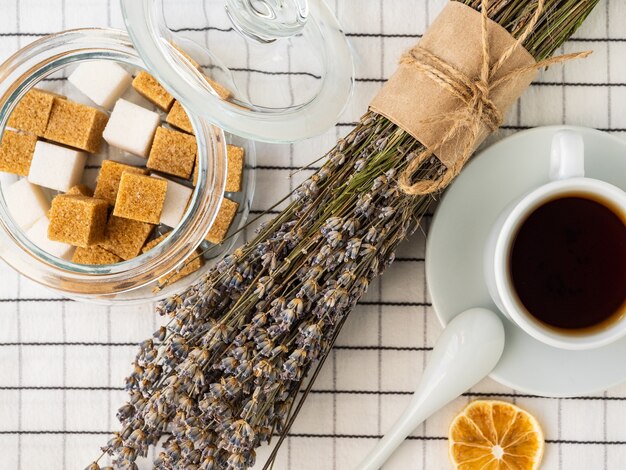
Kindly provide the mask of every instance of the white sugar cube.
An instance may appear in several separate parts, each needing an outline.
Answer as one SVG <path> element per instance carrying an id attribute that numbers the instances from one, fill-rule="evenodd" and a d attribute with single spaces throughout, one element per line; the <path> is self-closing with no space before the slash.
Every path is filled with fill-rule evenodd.
<path id="1" fill-rule="evenodd" d="M 82 177 L 87 157 L 86 153 L 41 141 L 37 141 L 29 172 L 28 179 L 31 183 L 56 190 L 66 192 L 72 187 L 79 183 Z"/>
<path id="2" fill-rule="evenodd" d="M 112 107 L 116 100 L 120 98 L 132 82 L 132 76 L 123 68 L 119 65 L 111 61 L 105 60 L 81 63 L 68 78 L 69 82 L 96 104 L 104 108 L 109 109 Z"/>
<path id="3" fill-rule="evenodd" d="M 160 115 L 123 99 L 119 99 L 116 103 L 103 134 L 104 139 L 112 146 L 117 147 L 130 153 L 144 157 L 147 157 L 157 128 L 160 123 Z"/>
<path id="4" fill-rule="evenodd" d="M 25 178 L 19 180 L 3 189 L 3 195 L 9 210 L 16 224 L 25 230 L 31 227 L 36 221 L 45 216 L 50 208 L 50 204 L 40 187 L 32 184 Z"/>
<path id="5" fill-rule="evenodd" d="M 50 223 L 48 218 L 44 216 L 35 223 L 26 233 L 26 234 L 32 242 L 42 250 L 56 257 L 66 259 L 70 259 L 75 248 L 71 245 L 51 240 L 48 237 L 48 228 Z"/>
<path id="6" fill-rule="evenodd" d="M 193 189 L 165 178 L 152 174 L 152 176 L 163 179 L 167 182 L 167 188 L 166 195 L 160 219 L 160 223 L 174 228 L 179 224 L 187 208 L 188 203 L 193 191 Z"/>

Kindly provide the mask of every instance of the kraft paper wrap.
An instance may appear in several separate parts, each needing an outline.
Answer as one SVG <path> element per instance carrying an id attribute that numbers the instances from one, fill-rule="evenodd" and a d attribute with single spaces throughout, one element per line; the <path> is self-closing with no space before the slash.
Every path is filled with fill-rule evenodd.
<path id="1" fill-rule="evenodd" d="M 436 119 L 459 108 L 464 104 L 444 88 L 410 64 L 402 64 L 369 105 L 371 110 L 386 117 L 411 135 L 428 148 L 440 143 L 451 122 Z M 432 24 L 419 43 L 419 47 L 427 50 L 472 79 L 478 79 L 483 61 L 481 14 L 470 7 L 457 2 L 450 2 Z M 529 70 L 503 83 L 490 93 L 489 97 L 500 112 L 505 115 L 513 104 L 530 84 L 535 76 L 537 70 Z M 491 65 L 509 48 L 515 43 L 515 39 L 503 27 L 488 19 L 487 27 L 491 61 Z M 493 78 L 494 81 L 516 70 L 535 64 L 534 58 L 522 47 L 517 47 L 509 60 L 504 63 Z M 463 134 L 445 143 L 435 153 L 442 163 L 448 167 L 459 157 L 460 151 L 469 144 L 469 136 Z M 473 150 L 490 134 L 487 126 L 483 124 L 479 137 L 474 143 Z"/>

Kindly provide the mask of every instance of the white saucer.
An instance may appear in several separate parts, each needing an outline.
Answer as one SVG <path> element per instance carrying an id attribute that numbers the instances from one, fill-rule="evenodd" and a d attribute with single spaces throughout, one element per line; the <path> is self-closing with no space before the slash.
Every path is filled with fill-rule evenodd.
<path id="1" fill-rule="evenodd" d="M 498 311 L 488 293 L 483 274 L 483 253 L 487 236 L 495 219 L 509 202 L 531 189 L 548 181 L 549 158 L 551 139 L 556 131 L 566 128 L 575 130 L 584 136 L 586 176 L 603 180 L 626 190 L 626 143 L 608 134 L 591 129 L 560 126 L 553 126 L 534 129 L 518 133 L 488 148 L 471 162 L 444 195 L 433 220 L 427 242 L 426 271 L 432 303 L 439 320 L 444 325 L 460 312 L 472 307 L 485 307 Z M 576 396 L 599 392 L 626 380 L 626 338 L 600 349 L 583 351 L 565 351 L 548 346 L 532 338 L 505 319 L 506 343 L 504 354 L 491 376 L 494 380 L 525 393 L 557 397 Z"/>

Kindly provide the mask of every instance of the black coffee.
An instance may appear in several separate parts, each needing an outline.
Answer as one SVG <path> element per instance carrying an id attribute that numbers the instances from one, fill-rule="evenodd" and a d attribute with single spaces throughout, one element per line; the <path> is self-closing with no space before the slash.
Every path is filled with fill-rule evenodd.
<path id="1" fill-rule="evenodd" d="M 626 221 L 603 203 L 584 196 L 572 195 L 547 202 L 534 211 L 523 223 L 515 237 L 510 256 L 510 273 L 517 295 L 529 313 L 544 323 L 557 328 L 568 329 L 581 329 L 603 324 L 626 313 Z"/>

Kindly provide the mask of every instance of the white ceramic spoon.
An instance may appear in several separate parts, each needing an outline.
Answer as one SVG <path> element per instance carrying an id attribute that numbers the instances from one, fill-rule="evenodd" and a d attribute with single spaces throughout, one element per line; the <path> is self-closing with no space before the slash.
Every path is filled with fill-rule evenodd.
<path id="1" fill-rule="evenodd" d="M 356 470 L 378 470 L 405 439 L 420 424 L 434 413 L 469 389 L 489 374 L 499 361 L 504 347 L 505 335 L 501 319 L 493 312 L 483 308 L 473 308 L 458 315 L 446 327 L 436 343 L 421 381 L 409 405 L 402 415 L 378 444 L 358 466 Z"/>

